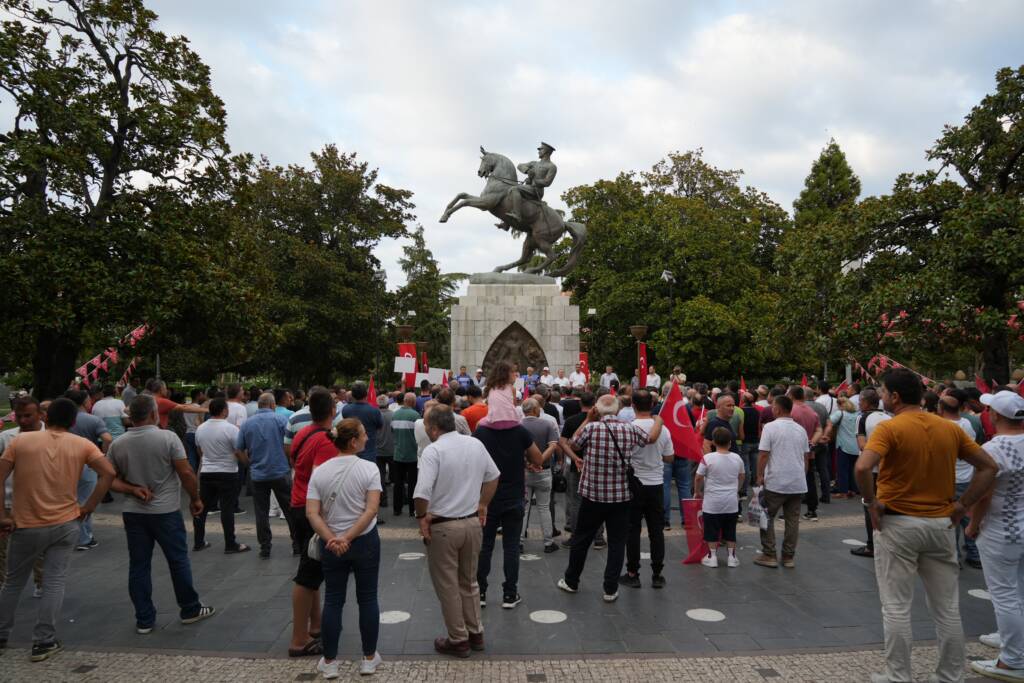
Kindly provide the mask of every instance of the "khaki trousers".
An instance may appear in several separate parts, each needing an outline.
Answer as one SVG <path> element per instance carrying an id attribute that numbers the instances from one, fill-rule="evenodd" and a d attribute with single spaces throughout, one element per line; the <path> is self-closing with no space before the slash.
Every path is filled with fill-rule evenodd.
<path id="1" fill-rule="evenodd" d="M 762 554 L 776 558 L 776 538 L 774 526 L 774 520 L 779 511 L 783 512 L 784 526 L 784 533 L 782 549 L 783 560 L 794 557 L 798 539 L 800 510 L 804 494 L 785 494 L 773 492 L 765 489 L 765 508 L 769 520 L 767 528 L 760 531 L 760 538 L 762 546 Z"/>
<path id="2" fill-rule="evenodd" d="M 482 529 L 479 518 L 473 517 L 468 519 L 445 522 L 431 526 L 431 541 L 427 547 L 428 565 L 434 588 L 439 600 L 449 639 L 458 642 L 467 640 L 470 633 L 479 634 L 483 632 L 481 620 L 479 586 L 477 580 L 477 564 L 482 541 Z"/>
<path id="3" fill-rule="evenodd" d="M 896 683 L 911 681 L 911 647 L 912 643 L 911 608 L 916 580 L 920 576 L 926 593 L 926 603 L 935 625 L 939 648 L 939 659 L 936 673 L 939 683 L 958 683 L 964 680 L 965 642 L 959 610 L 959 573 L 955 544 L 955 533 L 948 518 L 930 518 L 896 515 L 882 517 L 882 529 L 874 532 L 874 560 L 883 620 L 885 650 L 888 679 Z"/>

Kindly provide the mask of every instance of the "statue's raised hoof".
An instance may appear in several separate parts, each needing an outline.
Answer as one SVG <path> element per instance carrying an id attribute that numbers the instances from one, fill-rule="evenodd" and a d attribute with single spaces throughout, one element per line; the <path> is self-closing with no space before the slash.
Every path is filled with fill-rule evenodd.
<path id="1" fill-rule="evenodd" d="M 447 214 L 443 214 L 439 220 L 439 223 L 444 223 L 448 220 L 448 216 Z"/>

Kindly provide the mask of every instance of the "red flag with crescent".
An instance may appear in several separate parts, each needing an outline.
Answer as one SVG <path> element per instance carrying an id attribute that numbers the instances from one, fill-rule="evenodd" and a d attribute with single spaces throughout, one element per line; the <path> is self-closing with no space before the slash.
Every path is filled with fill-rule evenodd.
<path id="1" fill-rule="evenodd" d="M 413 359 L 415 365 L 416 355 L 417 357 L 416 344 L 412 342 L 398 343 L 398 356 Z M 414 386 L 416 373 L 412 372 L 403 374 L 403 383 L 406 388 L 411 388 Z"/>
<path id="2" fill-rule="evenodd" d="M 704 538 L 703 520 L 701 512 L 702 508 L 702 499 L 684 499 L 680 501 L 684 515 L 684 525 L 689 553 L 682 563 L 687 564 L 699 563 L 703 557 L 707 555 L 710 549 Z"/>
<path id="3" fill-rule="evenodd" d="M 689 413 L 683 400 L 682 393 L 677 381 L 673 381 L 673 385 L 661 408 L 659 414 L 668 430 L 673 442 L 673 450 L 676 456 L 680 456 L 690 460 L 699 461 L 702 456 L 702 439 L 695 429 Z"/>
<path id="4" fill-rule="evenodd" d="M 588 352 L 580 352 L 579 357 L 579 361 L 581 365 L 581 372 L 589 379 L 590 375 L 589 360 L 589 356 Z"/>
<path id="5" fill-rule="evenodd" d="M 639 378 L 641 388 L 646 386 L 648 372 L 648 365 L 646 344 L 640 341 L 638 344 L 638 380 Z"/>

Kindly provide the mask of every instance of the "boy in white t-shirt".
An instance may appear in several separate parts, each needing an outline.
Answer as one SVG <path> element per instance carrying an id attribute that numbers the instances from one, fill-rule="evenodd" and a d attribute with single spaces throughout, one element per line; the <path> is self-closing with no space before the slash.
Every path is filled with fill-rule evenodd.
<path id="1" fill-rule="evenodd" d="M 740 455 L 729 450 L 733 437 L 729 429 L 718 427 L 712 434 L 712 441 L 716 450 L 705 455 L 698 466 L 695 481 L 695 498 L 703 498 L 702 508 L 704 539 L 709 545 L 709 552 L 700 562 L 705 566 L 715 568 L 718 564 L 717 551 L 721 540 L 726 543 L 728 550 L 727 566 L 731 568 L 739 567 L 739 562 L 736 553 L 736 531 L 739 508 L 738 492 L 742 487 L 745 475 L 745 468 Z"/>

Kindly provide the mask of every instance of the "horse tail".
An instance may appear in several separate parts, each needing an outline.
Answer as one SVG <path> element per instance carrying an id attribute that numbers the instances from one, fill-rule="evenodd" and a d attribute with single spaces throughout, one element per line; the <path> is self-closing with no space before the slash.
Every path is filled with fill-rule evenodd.
<path id="1" fill-rule="evenodd" d="M 573 238 L 573 244 L 566 262 L 562 267 L 547 273 L 549 275 L 554 277 L 567 275 L 574 268 L 584 245 L 587 239 L 587 229 L 584 223 L 572 221 L 566 221 L 564 225 Z"/>

